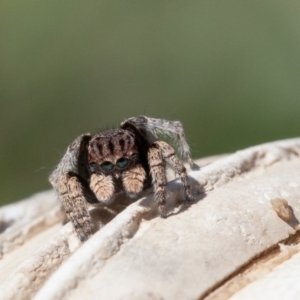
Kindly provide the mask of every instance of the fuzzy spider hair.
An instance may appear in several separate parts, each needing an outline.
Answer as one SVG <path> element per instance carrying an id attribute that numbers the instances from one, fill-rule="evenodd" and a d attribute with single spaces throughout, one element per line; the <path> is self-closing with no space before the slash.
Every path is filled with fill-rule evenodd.
<path id="1" fill-rule="evenodd" d="M 110 129 L 94 135 L 86 134 L 77 137 L 69 146 L 65 154 L 49 178 L 51 183 L 56 191 L 68 218 L 72 223 L 81 241 L 85 240 L 92 234 L 94 227 L 92 219 L 87 209 L 86 201 L 90 203 L 101 203 L 109 206 L 118 192 L 124 191 L 130 196 L 135 196 L 152 185 L 154 190 L 154 197 L 158 204 L 160 217 L 166 217 L 166 200 L 167 192 L 166 187 L 167 183 L 166 170 L 168 164 L 181 178 L 187 201 L 193 201 L 191 190 L 186 169 L 175 153 L 174 148 L 160 138 L 166 137 L 170 138 L 182 159 L 188 162 L 193 170 L 200 169 L 191 158 L 190 150 L 185 138 L 182 124 L 178 121 L 169 121 L 161 119 L 149 118 L 145 116 L 129 118 L 120 124 L 120 129 Z"/>

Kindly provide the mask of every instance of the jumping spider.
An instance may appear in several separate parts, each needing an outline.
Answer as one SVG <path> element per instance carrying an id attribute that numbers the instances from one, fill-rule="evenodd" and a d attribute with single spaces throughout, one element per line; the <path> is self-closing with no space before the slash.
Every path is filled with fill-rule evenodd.
<path id="1" fill-rule="evenodd" d="M 154 189 L 154 197 L 158 203 L 160 217 L 166 217 L 166 163 L 180 176 L 183 185 L 187 202 L 193 200 L 186 170 L 183 164 L 177 157 L 173 148 L 167 143 L 158 139 L 158 136 L 168 136 L 174 140 L 176 147 L 183 159 L 188 161 L 192 169 L 200 168 L 191 159 L 189 147 L 185 139 L 182 124 L 178 121 L 168 121 L 161 119 L 150 118 L 143 116 L 128 119 L 121 123 L 120 129 L 113 129 L 104 131 L 93 136 L 86 134 L 81 135 L 72 142 L 56 168 L 50 176 L 49 180 L 57 192 L 67 217 L 73 224 L 77 234 L 81 241 L 86 241 L 93 232 L 93 223 L 85 202 L 94 203 L 101 203 L 107 206 L 112 202 L 116 193 L 124 191 L 130 196 L 134 196 L 152 184 Z"/>

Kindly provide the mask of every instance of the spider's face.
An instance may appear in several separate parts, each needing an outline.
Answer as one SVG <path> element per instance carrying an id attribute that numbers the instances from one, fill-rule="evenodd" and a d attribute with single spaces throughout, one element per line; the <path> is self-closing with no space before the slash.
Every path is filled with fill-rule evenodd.
<path id="1" fill-rule="evenodd" d="M 135 138 L 133 133 L 127 130 L 117 129 L 112 130 L 108 130 L 94 136 L 90 141 L 88 145 L 88 160 L 89 166 L 91 173 L 100 174 L 112 174 L 118 177 L 118 175 L 136 165 L 139 161 L 139 155 L 137 147 L 135 142 Z"/>

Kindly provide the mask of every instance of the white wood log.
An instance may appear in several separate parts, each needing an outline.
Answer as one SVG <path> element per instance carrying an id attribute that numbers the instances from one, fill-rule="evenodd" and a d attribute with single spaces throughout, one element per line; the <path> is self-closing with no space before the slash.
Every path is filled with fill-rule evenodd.
<path id="1" fill-rule="evenodd" d="M 199 171 L 190 172 L 190 177 L 197 201 L 192 205 L 177 204 L 183 197 L 180 180 L 171 181 L 168 186 L 169 198 L 169 215 L 167 219 L 157 218 L 157 207 L 150 190 L 140 199 L 123 209 L 129 202 L 122 196 L 109 210 L 92 209 L 93 218 L 102 226 L 85 244 L 80 243 L 70 223 L 62 227 L 60 208 L 53 191 L 43 192 L 23 201 L 0 208 L 0 291 L 1 299 L 194 299 L 299 299 L 299 286 L 298 281 L 300 270 L 299 260 L 300 176 L 300 139 L 291 139 L 261 145 L 242 150 L 230 155 L 199 160 L 200 165 L 206 165 Z"/>

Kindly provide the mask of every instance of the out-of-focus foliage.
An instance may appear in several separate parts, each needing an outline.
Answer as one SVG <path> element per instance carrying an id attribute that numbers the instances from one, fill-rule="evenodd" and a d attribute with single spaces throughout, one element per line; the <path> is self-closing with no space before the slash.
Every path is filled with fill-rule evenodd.
<path id="1" fill-rule="evenodd" d="M 252 145 L 273 140 L 297 136 L 300 129 L 300 1 L 88 1 L 26 1 L 2 0 L 0 4 L 0 139 L 0 203 L 6 203 L 26 196 L 39 190 L 50 188 L 46 178 L 69 144 L 77 135 L 118 125 L 124 118 L 141 114 L 157 117 L 182 120 L 194 157 L 198 157 L 233 151 Z"/>

